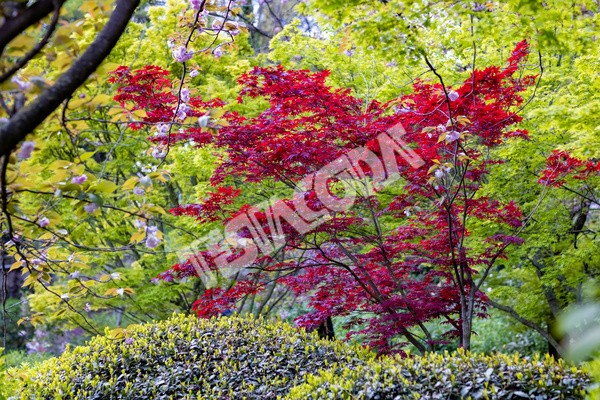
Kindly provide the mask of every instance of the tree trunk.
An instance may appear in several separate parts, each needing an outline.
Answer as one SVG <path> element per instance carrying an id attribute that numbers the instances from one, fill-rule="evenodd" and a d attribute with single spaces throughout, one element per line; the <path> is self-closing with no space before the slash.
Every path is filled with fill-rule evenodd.
<path id="1" fill-rule="evenodd" d="M 333 325 L 331 317 L 327 317 L 319 326 L 317 329 L 317 331 L 319 338 L 323 339 L 334 340 L 336 339 Z"/>

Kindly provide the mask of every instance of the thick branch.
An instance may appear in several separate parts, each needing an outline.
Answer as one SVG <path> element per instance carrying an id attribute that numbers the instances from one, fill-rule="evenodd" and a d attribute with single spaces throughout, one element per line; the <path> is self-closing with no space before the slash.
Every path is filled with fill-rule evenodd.
<path id="1" fill-rule="evenodd" d="M 39 21 L 55 9 L 54 0 L 39 0 L 31 6 L 27 8 L 15 17 L 7 20 L 0 28 L 0 54 L 2 53 L 7 44 L 22 32 Z M 66 0 L 57 0 L 59 8 Z"/>
<path id="2" fill-rule="evenodd" d="M 499 304 L 488 298 L 488 304 L 499 310 L 506 312 L 518 321 L 524 325 L 534 330 L 547 340 L 557 351 L 560 355 L 564 355 L 562 347 L 548 332 L 538 325 L 533 322 L 526 319 L 519 315 L 513 308 Z"/>
<path id="3" fill-rule="evenodd" d="M 82 84 L 87 80 L 113 48 L 124 31 L 135 10 L 139 4 L 141 0 L 119 0 L 109 20 L 92 44 L 88 47 L 82 56 L 57 80 L 55 84 L 43 92 L 37 99 L 14 115 L 0 130 L 0 154 L 8 154 L 22 140 L 30 133 Z"/>
<path id="4" fill-rule="evenodd" d="M 8 79 L 16 72 L 30 61 L 34 57 L 38 54 L 49 41 L 50 37 L 54 31 L 58 22 L 61 7 L 59 1 L 55 0 L 55 8 L 53 16 L 51 21 L 43 38 L 35 45 L 33 49 L 26 54 L 23 58 L 18 61 L 7 71 L 0 76 L 0 83 L 1 83 Z"/>

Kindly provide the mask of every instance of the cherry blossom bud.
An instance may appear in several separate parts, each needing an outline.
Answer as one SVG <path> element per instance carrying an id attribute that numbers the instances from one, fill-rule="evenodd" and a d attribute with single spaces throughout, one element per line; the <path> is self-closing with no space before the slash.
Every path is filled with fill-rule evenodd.
<path id="1" fill-rule="evenodd" d="M 88 179 L 86 175 L 80 175 L 82 176 L 74 177 L 71 180 L 72 183 L 78 184 L 82 184 Z"/>
<path id="2" fill-rule="evenodd" d="M 33 141 L 24 141 L 22 145 L 18 154 L 19 159 L 24 160 L 30 158 L 31 154 L 35 147 L 35 142 Z"/>
<path id="3" fill-rule="evenodd" d="M 90 303 L 86 303 L 86 304 L 85 308 L 86 312 L 90 312 L 91 311 L 91 307 Z"/>
<path id="4" fill-rule="evenodd" d="M 189 76 L 193 78 L 196 77 L 198 75 L 198 71 L 196 69 L 192 69 L 190 72 Z"/>
<path id="5" fill-rule="evenodd" d="M 45 227 L 49 225 L 49 219 L 47 217 L 43 217 L 39 219 L 38 223 L 41 228 Z"/>
<path id="6" fill-rule="evenodd" d="M 130 337 L 126 339 L 124 343 L 127 345 L 132 345 L 134 343 L 134 339 Z"/>

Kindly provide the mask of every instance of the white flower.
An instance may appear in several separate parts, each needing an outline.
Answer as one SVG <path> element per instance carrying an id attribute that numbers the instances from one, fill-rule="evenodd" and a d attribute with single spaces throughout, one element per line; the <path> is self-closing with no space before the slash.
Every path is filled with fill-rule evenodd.
<path id="1" fill-rule="evenodd" d="M 173 56 L 177 61 L 182 63 L 187 61 L 191 59 L 192 58 L 194 53 L 192 51 L 188 51 L 185 47 L 181 46 L 179 47 L 173 51 Z"/>
<path id="2" fill-rule="evenodd" d="M 35 258 L 30 261 L 32 265 L 38 265 L 42 264 L 43 260 L 39 259 L 40 258 Z"/>
<path id="3" fill-rule="evenodd" d="M 59 297 L 62 299 L 67 299 L 69 298 L 69 294 L 67 293 L 63 294 Z"/>
<path id="4" fill-rule="evenodd" d="M 187 103 L 189 101 L 190 97 L 190 90 L 187 88 L 183 88 L 181 91 L 181 99 L 182 101 Z"/>
<path id="5" fill-rule="evenodd" d="M 444 171 L 438 168 L 439 169 L 436 169 L 435 173 L 435 177 L 440 178 L 442 178 L 444 175 Z"/>
<path id="6" fill-rule="evenodd" d="M 141 178 L 140 177 L 139 183 L 142 187 L 147 188 L 152 185 L 152 181 L 150 177 L 149 176 L 145 176 Z"/>
<path id="7" fill-rule="evenodd" d="M 116 280 L 120 279 L 120 275 L 119 272 L 115 272 L 110 275 L 112 279 Z"/>
<path id="8" fill-rule="evenodd" d="M 446 132 L 446 126 L 442 125 L 444 124 L 440 124 L 437 126 L 437 130 L 441 132 Z"/>
<path id="9" fill-rule="evenodd" d="M 71 180 L 72 183 L 78 184 L 82 184 L 88 179 L 86 175 L 85 174 L 77 177 L 73 177 Z"/>
<path id="10" fill-rule="evenodd" d="M 445 138 L 446 142 L 451 143 L 455 141 L 460 138 L 460 133 L 456 131 L 451 131 L 453 132 L 448 133 Z"/>
<path id="11" fill-rule="evenodd" d="M 89 312 L 91 311 L 91 307 L 90 303 L 86 303 L 85 309 L 88 313 Z"/>
<path id="12" fill-rule="evenodd" d="M 160 239 L 155 236 L 149 236 L 146 240 L 146 245 L 148 248 L 153 249 L 157 247 L 160 242 Z"/>
<path id="13" fill-rule="evenodd" d="M 192 69 L 190 72 L 190 77 L 194 78 L 195 77 L 198 75 L 198 71 L 196 69 Z"/>
<path id="14" fill-rule="evenodd" d="M 455 101 L 459 98 L 459 94 L 455 91 L 450 91 L 452 92 L 448 93 L 448 97 L 451 102 Z"/>
<path id="15" fill-rule="evenodd" d="M 47 217 L 43 217 L 39 219 L 38 224 L 38 225 L 43 228 L 49 225 L 49 219 Z"/>
<path id="16" fill-rule="evenodd" d="M 79 278 L 80 274 L 80 272 L 78 271 L 76 271 L 74 272 L 69 275 L 72 279 L 76 279 Z"/>
<path id="17" fill-rule="evenodd" d="M 208 114 L 198 118 L 198 125 L 199 125 L 204 128 L 205 127 L 206 127 L 210 119 L 210 114 L 209 116 Z"/>
<path id="18" fill-rule="evenodd" d="M 35 142 L 33 141 L 25 141 L 21 146 L 20 151 L 18 155 L 19 159 L 24 160 L 30 158 L 31 154 L 35 147 Z"/>
<path id="19" fill-rule="evenodd" d="M 99 209 L 98 205 L 94 203 L 89 203 L 84 206 L 84 210 L 89 214 L 91 214 L 95 212 L 95 211 Z"/>
<path id="20" fill-rule="evenodd" d="M 173 39 L 169 39 L 167 43 L 167 44 L 169 48 L 173 48 L 175 45 L 175 41 Z"/>
<path id="21" fill-rule="evenodd" d="M 117 294 L 122 296 L 124 293 L 124 289 L 122 288 L 118 289 L 116 291 Z"/>

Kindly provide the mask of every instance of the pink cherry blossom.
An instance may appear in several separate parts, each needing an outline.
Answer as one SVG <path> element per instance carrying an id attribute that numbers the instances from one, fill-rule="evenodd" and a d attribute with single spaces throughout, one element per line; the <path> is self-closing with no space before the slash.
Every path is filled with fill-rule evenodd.
<path id="1" fill-rule="evenodd" d="M 49 219 L 47 217 L 43 217 L 38 220 L 38 225 L 43 228 L 49 225 Z"/>
<path id="2" fill-rule="evenodd" d="M 89 214 L 91 214 L 95 212 L 95 211 L 99 209 L 99 207 L 97 204 L 93 203 L 89 203 L 84 206 L 84 210 Z"/>
<path id="3" fill-rule="evenodd" d="M 190 97 L 190 90 L 187 88 L 183 88 L 181 91 L 181 99 L 182 101 L 187 103 L 189 101 Z"/>
<path id="4" fill-rule="evenodd" d="M 72 183 L 78 184 L 82 184 L 88 179 L 86 175 L 80 175 L 82 176 L 74 177 L 71 180 Z"/>
<path id="5" fill-rule="evenodd" d="M 188 51 L 185 47 L 181 46 L 174 50 L 173 52 L 173 56 L 177 61 L 182 63 L 187 61 L 191 59 L 192 58 L 194 53 L 192 51 Z"/>
<path id="6" fill-rule="evenodd" d="M 30 158 L 31 154 L 35 147 L 35 142 L 33 141 L 24 141 L 22 145 L 20 151 L 18 155 L 19 159 L 24 160 Z"/>

